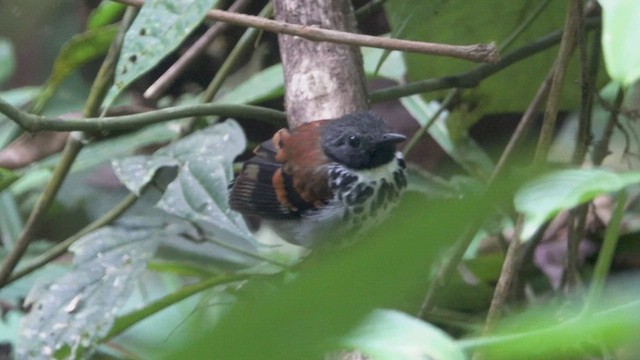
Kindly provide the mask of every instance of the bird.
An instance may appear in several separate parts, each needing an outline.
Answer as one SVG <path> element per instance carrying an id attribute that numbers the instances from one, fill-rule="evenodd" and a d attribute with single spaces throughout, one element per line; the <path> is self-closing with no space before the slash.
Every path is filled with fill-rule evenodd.
<path id="1" fill-rule="evenodd" d="M 254 151 L 254 156 L 246 161 L 230 188 L 229 201 L 230 208 L 246 216 L 256 216 L 270 225 L 285 241 L 308 248 L 314 248 L 324 244 L 341 245 L 352 243 L 374 225 L 384 219 L 398 202 L 407 186 L 406 165 L 401 152 L 396 150 L 396 145 L 406 140 L 404 135 L 392 132 L 382 118 L 371 111 L 359 111 L 334 119 L 317 120 L 303 124 L 291 130 L 281 129 L 270 139 L 259 145 Z"/>

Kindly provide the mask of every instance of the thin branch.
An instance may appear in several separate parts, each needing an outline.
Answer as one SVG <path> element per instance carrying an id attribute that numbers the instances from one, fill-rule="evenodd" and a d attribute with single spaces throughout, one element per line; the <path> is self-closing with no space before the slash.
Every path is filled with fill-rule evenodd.
<path id="1" fill-rule="evenodd" d="M 554 64 L 554 75 L 552 81 L 539 138 L 533 163 L 534 167 L 540 166 L 546 161 L 553 137 L 558 114 L 561 94 L 564 83 L 566 70 L 575 47 L 577 24 L 577 18 L 584 15 L 578 11 L 578 0 L 573 0 L 568 4 L 569 8 L 567 12 L 564 29 L 557 58 Z"/>
<path id="2" fill-rule="evenodd" d="M 621 87 L 617 93 L 615 101 L 610 111 L 611 111 L 610 117 L 602 136 L 595 144 L 592 154 L 592 162 L 596 165 L 600 165 L 609 153 L 609 143 L 614 129 L 618 123 L 618 119 L 624 98 L 624 92 Z"/>
<path id="3" fill-rule="evenodd" d="M 417 94 L 433 91 L 452 88 L 473 88 L 478 86 L 482 80 L 514 64 L 531 56 L 546 50 L 558 44 L 561 40 L 563 30 L 557 30 L 515 50 L 504 56 L 496 64 L 482 64 L 469 71 L 458 74 L 422 80 L 401 85 L 384 88 L 370 93 L 370 100 L 373 102 L 380 102 Z M 587 30 L 599 29 L 601 22 L 600 18 L 587 20 Z"/>
<path id="4" fill-rule="evenodd" d="M 230 23 L 220 22 L 216 22 L 162 75 L 144 92 L 144 97 L 148 99 L 157 99 L 166 91 L 185 70 L 200 54 L 204 52 L 211 42 L 230 27 Z M 250 2 L 250 0 L 237 0 L 231 5 L 227 11 L 232 12 L 241 12 Z"/>
<path id="5" fill-rule="evenodd" d="M 564 80 L 564 73 L 570 57 L 575 47 L 576 18 L 583 15 L 577 9 L 577 0 L 573 0 L 569 2 L 565 21 L 565 25 L 558 55 L 553 67 L 553 76 L 549 93 L 547 107 L 539 140 L 534 160 L 534 166 L 540 166 L 546 159 L 554 128 L 557 115 L 560 94 Z M 488 334 L 501 317 L 504 306 L 507 302 L 512 284 L 521 266 L 525 247 L 520 235 L 524 219 L 521 214 L 516 223 L 514 234 L 509 246 L 490 306 L 483 333 Z"/>
<path id="6" fill-rule="evenodd" d="M 305 26 L 280 22 L 249 15 L 228 12 L 220 10 L 211 10 L 206 14 L 209 19 L 225 22 L 236 25 L 255 28 L 272 32 L 297 36 L 314 41 L 323 41 L 349 45 L 379 48 L 458 58 L 478 62 L 495 63 L 500 59 L 495 44 L 480 44 L 461 46 L 395 39 L 364 35 L 310 26 Z M 144 0 L 117 0 L 117 2 L 131 6 L 140 7 L 144 4 Z"/>
<path id="7" fill-rule="evenodd" d="M 131 193 L 121 201 L 121 202 L 108 212 L 65 240 L 57 244 L 29 262 L 26 266 L 21 267 L 7 280 L 7 285 L 27 275 L 64 254 L 71 245 L 85 235 L 92 231 L 109 224 L 117 218 L 134 204 L 138 198 L 135 194 Z"/>
<path id="8" fill-rule="evenodd" d="M 427 123 L 418 130 L 409 141 L 403 150 L 404 156 L 406 157 L 414 147 L 417 143 L 427 132 L 434 122 L 439 118 L 443 111 L 449 107 L 453 101 L 460 93 L 460 89 L 454 89 L 449 92 L 445 98 L 441 103 L 437 111 L 428 119 Z"/>
<path id="9" fill-rule="evenodd" d="M 602 293 L 606 282 L 618 242 L 619 236 L 620 225 L 622 221 L 628 195 L 626 191 L 623 190 L 618 194 L 616 206 L 612 215 L 611 220 L 606 229 L 605 235 L 602 247 L 600 250 L 594 270 L 590 287 L 583 313 L 589 313 L 593 308 L 597 301 L 601 300 Z"/>
<path id="10" fill-rule="evenodd" d="M 20 110 L 0 99 L 0 112 L 25 129 L 32 132 L 44 130 L 55 131 L 76 131 L 95 132 L 119 130 L 132 130 L 148 125 L 175 119 L 197 116 L 205 116 L 214 115 L 232 117 L 243 117 L 272 122 L 281 123 L 287 119 L 283 112 L 257 106 L 225 104 L 206 104 L 171 107 L 139 114 L 111 117 L 76 119 L 66 119 L 36 116 Z"/>

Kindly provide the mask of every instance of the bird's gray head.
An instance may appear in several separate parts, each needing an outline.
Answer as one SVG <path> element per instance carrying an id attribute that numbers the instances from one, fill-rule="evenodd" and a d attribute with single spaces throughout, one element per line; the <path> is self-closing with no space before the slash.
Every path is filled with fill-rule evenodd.
<path id="1" fill-rule="evenodd" d="M 407 139 L 403 134 L 392 133 L 381 117 L 372 112 L 368 111 L 349 114 L 337 119 L 329 121 L 323 128 L 321 136 L 322 149 L 329 158 L 352 169 L 371 169 L 388 163 L 393 160 L 396 149 L 396 144 Z"/>

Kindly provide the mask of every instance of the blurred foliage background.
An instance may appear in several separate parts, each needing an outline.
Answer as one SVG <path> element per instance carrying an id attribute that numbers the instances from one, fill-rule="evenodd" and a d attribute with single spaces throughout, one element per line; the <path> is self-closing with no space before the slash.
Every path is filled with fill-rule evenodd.
<path id="1" fill-rule="evenodd" d="M 0 5 L 0 255 L 3 260 L 0 276 L 0 358 L 208 358 L 233 359 L 341 358 L 341 351 L 356 350 L 374 359 L 529 359 L 636 359 L 640 285 L 635 277 L 640 258 L 638 208 L 638 103 L 640 3 L 633 1 L 545 0 L 510 2 L 494 0 L 353 0 L 360 33 L 451 44 L 497 43 L 502 58 L 497 64 L 479 64 L 448 58 L 362 47 L 372 106 L 396 130 L 410 137 L 403 150 L 410 165 L 410 189 L 389 221 L 350 248 L 334 252 L 308 251 L 282 242 L 266 228 L 227 209 L 226 187 L 253 147 L 285 125 L 282 72 L 276 34 L 221 24 L 204 16 L 211 7 L 267 17 L 272 13 L 268 1 L 220 0 L 147 1 L 141 11 L 113 1 L 2 1 Z M 27 133 L 16 124 L 14 107 L 40 116 L 70 119 L 149 114 L 161 108 L 197 108 L 202 103 L 224 104 L 204 116 L 188 115 L 150 124 L 80 132 L 42 131 Z M 173 81 L 158 80 L 204 36 L 211 37 Z"/>

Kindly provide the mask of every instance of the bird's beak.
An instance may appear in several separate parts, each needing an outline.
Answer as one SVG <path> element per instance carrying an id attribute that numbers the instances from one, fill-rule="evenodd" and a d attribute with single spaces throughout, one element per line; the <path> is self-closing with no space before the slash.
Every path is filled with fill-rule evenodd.
<path id="1" fill-rule="evenodd" d="M 387 133 L 382 136 L 382 137 L 378 143 L 381 144 L 396 144 L 402 142 L 406 140 L 406 136 L 396 133 Z"/>

